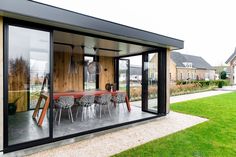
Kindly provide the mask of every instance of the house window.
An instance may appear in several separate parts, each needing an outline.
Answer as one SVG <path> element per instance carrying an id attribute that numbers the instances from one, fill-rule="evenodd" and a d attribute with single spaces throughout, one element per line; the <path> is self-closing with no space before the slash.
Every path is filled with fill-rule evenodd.
<path id="1" fill-rule="evenodd" d="M 186 68 L 192 68 L 192 63 L 190 62 L 183 62 L 183 64 L 184 64 Z"/>

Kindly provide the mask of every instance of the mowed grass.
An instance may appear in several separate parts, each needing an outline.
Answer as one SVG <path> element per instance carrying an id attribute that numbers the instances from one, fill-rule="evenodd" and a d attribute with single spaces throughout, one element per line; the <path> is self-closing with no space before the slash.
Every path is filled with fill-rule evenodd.
<path id="1" fill-rule="evenodd" d="M 148 143 L 126 151 L 114 156 L 119 157 L 158 157 L 156 156 L 165 157 L 192 157 L 190 156 L 199 157 L 236 157 L 236 92 L 232 93 L 224 94 L 221 95 L 199 99 L 195 100 L 172 104 L 171 106 L 171 110 L 178 112 L 204 117 L 210 120 L 187 129 L 165 137 L 152 141 Z"/>

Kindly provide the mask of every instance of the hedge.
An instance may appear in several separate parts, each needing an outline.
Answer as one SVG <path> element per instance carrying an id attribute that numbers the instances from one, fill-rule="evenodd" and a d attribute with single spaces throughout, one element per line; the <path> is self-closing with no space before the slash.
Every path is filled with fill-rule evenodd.
<path id="1" fill-rule="evenodd" d="M 182 85 L 189 84 L 196 84 L 196 83 L 201 85 L 202 87 L 213 86 L 218 86 L 222 84 L 224 86 L 228 86 L 229 84 L 229 80 L 211 80 L 207 81 L 203 80 L 194 80 L 190 81 L 177 81 L 176 83 L 177 85 L 181 85 L 182 83 Z"/>

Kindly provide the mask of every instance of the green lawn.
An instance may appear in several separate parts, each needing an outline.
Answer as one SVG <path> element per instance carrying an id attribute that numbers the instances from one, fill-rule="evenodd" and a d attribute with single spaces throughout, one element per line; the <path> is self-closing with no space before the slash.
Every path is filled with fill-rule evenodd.
<path id="1" fill-rule="evenodd" d="M 186 156 L 187 157 L 191 156 L 198 157 L 204 156 L 219 157 L 236 157 L 236 92 L 232 93 L 226 94 L 200 99 L 172 104 L 171 106 L 171 110 L 198 116 L 204 117 L 210 120 L 187 129 L 171 135 L 152 141 L 148 143 L 126 151 L 114 156 L 121 157 L 140 157 L 145 156 L 149 157 L 153 156 L 170 157 L 177 156 L 182 157 Z"/>

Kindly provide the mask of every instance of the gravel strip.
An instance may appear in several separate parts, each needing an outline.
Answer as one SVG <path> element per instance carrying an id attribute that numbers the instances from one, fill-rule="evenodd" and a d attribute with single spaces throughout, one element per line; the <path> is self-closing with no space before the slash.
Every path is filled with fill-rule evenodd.
<path id="1" fill-rule="evenodd" d="M 72 157 L 78 156 L 81 157 L 105 157 L 113 155 L 119 153 L 123 151 L 137 146 L 148 142 L 152 140 L 160 138 L 168 135 L 185 129 L 197 124 L 207 121 L 207 119 L 175 112 L 170 112 L 166 117 L 158 118 L 156 120 L 143 124 L 135 126 L 130 128 L 124 129 L 89 139 L 81 141 L 71 144 L 40 152 L 31 155 L 28 157 L 62 157 L 60 156 L 67 157 L 65 156 Z"/>

